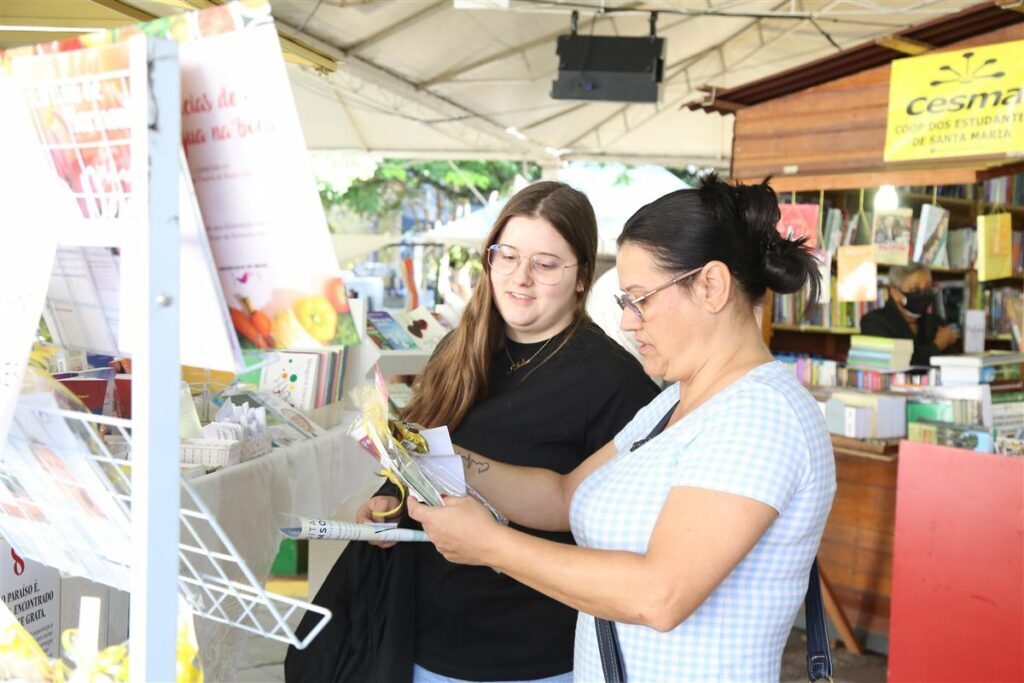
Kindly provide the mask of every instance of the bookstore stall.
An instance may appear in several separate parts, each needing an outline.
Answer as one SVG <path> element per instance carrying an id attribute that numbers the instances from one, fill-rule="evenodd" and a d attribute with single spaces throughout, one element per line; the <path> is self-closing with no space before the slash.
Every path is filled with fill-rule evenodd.
<path id="1" fill-rule="evenodd" d="M 0 340 L 0 532 L 3 542 L 0 666 L 6 675 L 41 681 L 102 674 L 121 680 L 234 680 L 244 638 L 255 634 L 303 649 L 331 618 L 330 611 L 263 588 L 282 539 L 366 539 L 385 530 L 321 520 L 365 500 L 404 453 L 388 430 L 389 405 L 402 400 L 381 378 L 416 373 L 452 320 L 417 307 L 400 317 L 368 313 L 363 299 L 349 299 L 315 187 L 268 2 L 235 2 L 69 40 L 0 52 L 0 146 L 19 162 L 0 165 L 0 219 L 12 244 L 0 251 L 0 306 L 6 325 Z M 294 628 L 305 614 L 314 628 L 299 638 Z M 368 337 L 386 339 L 393 350 L 360 341 Z M 354 394 L 359 403 L 347 409 L 342 400 Z"/>
<path id="2" fill-rule="evenodd" d="M 1024 185 L 1024 13 L 990 1 L 753 83 L 716 92 L 690 107 L 735 116 L 732 176 L 750 183 L 771 175 L 782 205 L 781 232 L 804 237 L 819 251 L 824 302 L 806 311 L 797 295 L 777 295 L 765 305 L 763 332 L 777 358 L 788 363 L 817 397 L 832 433 L 837 462 L 838 491 L 819 554 L 823 575 L 838 606 L 830 615 L 849 648 L 888 651 L 890 680 L 1013 679 L 1024 667 L 1019 645 L 1024 635 L 1024 555 L 1019 541 L 1024 500 L 1024 388 L 1022 377 Z"/>

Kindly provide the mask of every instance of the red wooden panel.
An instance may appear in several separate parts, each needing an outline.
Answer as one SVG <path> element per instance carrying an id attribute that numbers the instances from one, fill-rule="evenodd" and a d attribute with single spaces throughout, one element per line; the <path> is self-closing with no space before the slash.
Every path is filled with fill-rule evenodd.
<path id="1" fill-rule="evenodd" d="M 1024 460 L 903 441 L 899 450 L 890 632 L 889 681 L 1024 681 Z"/>

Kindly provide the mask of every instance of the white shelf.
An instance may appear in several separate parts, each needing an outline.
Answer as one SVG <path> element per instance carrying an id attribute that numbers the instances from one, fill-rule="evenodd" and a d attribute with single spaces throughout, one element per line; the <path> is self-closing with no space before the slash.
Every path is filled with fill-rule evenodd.
<path id="1" fill-rule="evenodd" d="M 379 362 L 382 374 L 386 377 L 392 375 L 416 375 L 420 374 L 431 356 L 433 351 L 418 349 L 416 350 L 380 350 L 380 358 Z M 363 343 L 373 343 L 367 341 Z"/>

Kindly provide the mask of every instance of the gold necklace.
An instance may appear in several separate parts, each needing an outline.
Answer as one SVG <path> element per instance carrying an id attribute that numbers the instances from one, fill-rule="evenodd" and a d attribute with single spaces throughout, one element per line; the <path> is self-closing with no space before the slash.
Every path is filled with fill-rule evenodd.
<path id="1" fill-rule="evenodd" d="M 508 349 L 507 342 L 504 346 L 506 354 L 511 364 L 510 368 L 506 371 L 506 375 L 510 375 L 528 364 L 537 357 L 554 337 L 551 337 L 533 354 L 528 358 L 524 360 L 516 361 L 513 359 Z"/>

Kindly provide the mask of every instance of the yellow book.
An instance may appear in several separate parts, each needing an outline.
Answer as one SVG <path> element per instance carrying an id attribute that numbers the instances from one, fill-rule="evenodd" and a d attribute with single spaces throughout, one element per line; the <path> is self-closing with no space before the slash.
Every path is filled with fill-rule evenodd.
<path id="1" fill-rule="evenodd" d="M 855 246 L 840 246 L 838 250 L 837 283 L 837 297 L 840 302 L 859 301 L 874 301 L 877 296 L 877 266 L 874 260 L 874 254 L 873 245 L 857 245 Z"/>
<path id="2" fill-rule="evenodd" d="M 1011 215 L 1007 213 L 995 214 L 977 216 L 978 244 L 977 261 L 976 265 L 979 281 L 986 281 L 1010 277 L 1012 273 L 1011 259 L 1012 255 L 1012 232 Z"/>

